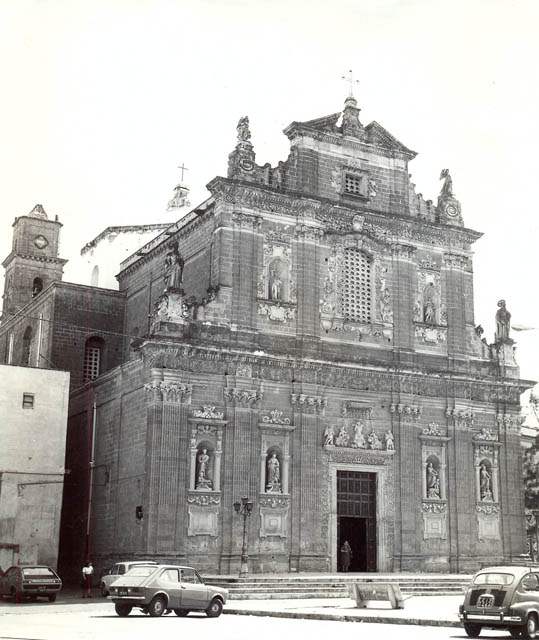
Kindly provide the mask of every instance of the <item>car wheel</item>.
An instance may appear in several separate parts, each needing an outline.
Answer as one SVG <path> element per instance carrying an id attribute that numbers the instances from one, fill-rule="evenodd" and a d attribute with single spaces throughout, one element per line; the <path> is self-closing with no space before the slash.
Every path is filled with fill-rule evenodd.
<path id="1" fill-rule="evenodd" d="M 207 617 L 215 618 L 220 616 L 222 612 L 223 608 L 223 604 L 221 600 L 217 598 L 214 598 L 206 610 Z"/>
<path id="2" fill-rule="evenodd" d="M 109 592 L 105 584 L 102 583 L 100 586 L 101 590 L 101 594 L 103 597 L 107 597 L 109 594 Z"/>
<path id="3" fill-rule="evenodd" d="M 469 637 L 478 637 L 480 634 L 482 627 L 481 625 L 477 624 L 464 624 L 464 629 L 466 633 Z"/>
<path id="4" fill-rule="evenodd" d="M 51 594 L 47 596 L 49 597 L 48 598 L 49 602 L 55 602 L 56 600 L 56 594 Z"/>
<path id="5" fill-rule="evenodd" d="M 157 617 L 162 616 L 165 611 L 166 605 L 165 599 L 161 596 L 156 596 L 151 602 L 148 608 L 149 614 L 153 617 Z"/>
<path id="6" fill-rule="evenodd" d="M 534 614 L 530 614 L 527 619 L 525 629 L 525 637 L 532 639 L 536 638 L 537 634 L 537 619 Z"/>
<path id="7" fill-rule="evenodd" d="M 123 617 L 124 617 L 128 616 L 132 609 L 132 606 L 130 605 L 125 604 L 121 603 L 117 603 L 116 605 L 115 603 L 115 610 L 118 616 Z"/>
<path id="8" fill-rule="evenodd" d="M 191 611 L 184 609 L 174 609 L 175 614 L 180 617 L 186 617 L 189 613 Z"/>

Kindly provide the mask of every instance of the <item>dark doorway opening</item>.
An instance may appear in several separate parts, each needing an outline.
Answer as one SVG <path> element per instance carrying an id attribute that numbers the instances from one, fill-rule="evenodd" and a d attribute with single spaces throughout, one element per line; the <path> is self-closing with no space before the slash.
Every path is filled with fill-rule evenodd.
<path id="1" fill-rule="evenodd" d="M 349 571 L 354 572 L 364 572 L 368 571 L 367 553 L 367 519 L 356 517 L 339 517 L 339 524 L 340 537 L 339 550 L 345 542 L 343 541 L 348 541 L 352 550 Z M 341 565 L 340 570 L 343 569 Z"/>
<path id="2" fill-rule="evenodd" d="M 377 570 L 376 557 L 377 553 L 376 534 L 376 474 L 367 472 L 337 471 L 337 544 L 338 570 L 343 571 L 340 551 L 345 541 L 349 542 L 352 552 L 348 571 L 357 572 L 371 572 Z"/>

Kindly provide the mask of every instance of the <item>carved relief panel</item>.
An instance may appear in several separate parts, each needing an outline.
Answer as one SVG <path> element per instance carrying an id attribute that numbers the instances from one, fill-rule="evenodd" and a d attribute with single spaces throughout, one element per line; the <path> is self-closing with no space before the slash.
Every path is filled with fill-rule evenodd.
<path id="1" fill-rule="evenodd" d="M 290 244 L 291 239 L 282 229 L 269 229 L 264 236 L 262 270 L 259 277 L 257 286 L 258 308 L 259 314 L 266 315 L 271 321 L 284 322 L 295 318 L 297 298 L 297 293 L 293 269 L 292 253 Z"/>

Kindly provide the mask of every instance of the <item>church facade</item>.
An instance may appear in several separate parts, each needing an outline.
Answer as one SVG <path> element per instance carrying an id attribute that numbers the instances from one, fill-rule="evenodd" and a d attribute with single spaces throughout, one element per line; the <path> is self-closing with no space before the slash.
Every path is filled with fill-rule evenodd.
<path id="1" fill-rule="evenodd" d="M 376 122 L 363 126 L 355 98 L 349 97 L 342 112 L 307 122 L 294 122 L 284 130 L 291 144 L 289 157 L 275 167 L 257 165 L 247 117 L 238 122 L 236 147 L 229 156 L 228 175 L 209 182 L 210 198 L 122 262 L 115 309 L 123 308 L 124 344 L 114 355 L 121 363 L 71 392 L 67 455 L 72 480 L 64 495 L 63 564 L 79 567 L 88 529 L 91 558 L 99 568 L 129 556 L 195 564 L 202 572 L 237 573 L 241 563 L 243 520 L 232 506 L 244 496 L 253 504 L 246 531 L 251 572 L 341 571 L 339 551 L 346 540 L 352 548 L 351 571 L 473 571 L 481 562 L 510 561 L 526 551 L 520 444 L 520 394 L 532 384 L 520 379 L 510 335 L 510 314 L 501 300 L 495 341 L 489 344 L 474 320 L 472 246 L 481 234 L 465 227 L 448 170 L 441 171 L 442 189 L 437 202 L 423 200 L 410 181 L 408 164 L 416 155 Z M 86 493 L 88 464 L 92 470 L 91 494 Z"/>

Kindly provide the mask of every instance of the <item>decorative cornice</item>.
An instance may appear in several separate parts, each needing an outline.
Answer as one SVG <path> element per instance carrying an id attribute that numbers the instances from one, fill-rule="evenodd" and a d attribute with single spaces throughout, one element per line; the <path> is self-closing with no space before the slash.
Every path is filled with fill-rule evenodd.
<path id="1" fill-rule="evenodd" d="M 477 504 L 476 507 L 476 512 L 479 513 L 483 513 L 487 515 L 498 514 L 499 512 L 499 505 L 497 504 Z"/>
<path id="2" fill-rule="evenodd" d="M 221 501 L 221 496 L 220 492 L 204 492 L 201 490 L 190 490 L 187 497 L 187 502 L 190 504 L 194 504 L 200 506 L 205 506 L 220 505 Z"/>
<path id="3" fill-rule="evenodd" d="M 144 385 L 144 390 L 149 393 L 154 401 L 181 402 L 189 400 L 192 392 L 192 385 L 165 381 L 153 381 Z"/>
<path id="4" fill-rule="evenodd" d="M 260 507 L 275 509 L 281 508 L 288 508 L 289 504 L 289 495 L 275 495 L 260 494 L 259 501 Z"/>
<path id="5" fill-rule="evenodd" d="M 311 396 L 304 394 L 300 394 L 292 393 L 290 397 L 291 405 L 298 408 L 302 413 L 312 413 L 323 414 L 327 405 L 327 398 L 320 396 Z"/>
<path id="6" fill-rule="evenodd" d="M 460 409 L 446 407 L 446 416 L 449 423 L 459 427 L 464 427 L 471 428 L 474 423 L 474 414 L 471 410 L 467 409 Z"/>
<path id="7" fill-rule="evenodd" d="M 460 254 L 450 253 L 443 253 L 443 266 L 446 267 L 453 268 L 466 269 L 468 265 L 469 261 L 468 256 Z"/>
<path id="8" fill-rule="evenodd" d="M 447 512 L 447 502 L 438 500 L 436 501 L 430 501 L 422 500 L 422 511 L 425 513 L 430 513 L 439 514 Z"/>
<path id="9" fill-rule="evenodd" d="M 446 437 L 446 432 L 441 430 L 438 423 L 432 422 L 426 427 L 422 431 L 422 435 L 427 436 Z"/>
<path id="10" fill-rule="evenodd" d="M 270 415 L 262 416 L 262 422 L 264 423 L 282 425 L 291 425 L 291 421 L 288 417 L 283 417 L 283 412 L 277 408 L 272 411 L 270 411 Z"/>
<path id="11" fill-rule="evenodd" d="M 223 391 L 224 399 L 237 405 L 255 405 L 263 398 L 263 392 L 259 390 L 250 390 L 226 387 Z"/>
<path id="12" fill-rule="evenodd" d="M 413 420 L 417 421 L 421 418 L 422 410 L 421 406 L 415 405 L 407 405 L 398 403 L 400 404 L 390 404 L 390 412 L 399 414 L 405 419 Z"/>
<path id="13" fill-rule="evenodd" d="M 203 410 L 192 410 L 192 417 L 194 418 L 213 419 L 222 420 L 224 416 L 223 412 L 216 411 L 215 406 L 204 405 Z"/>

